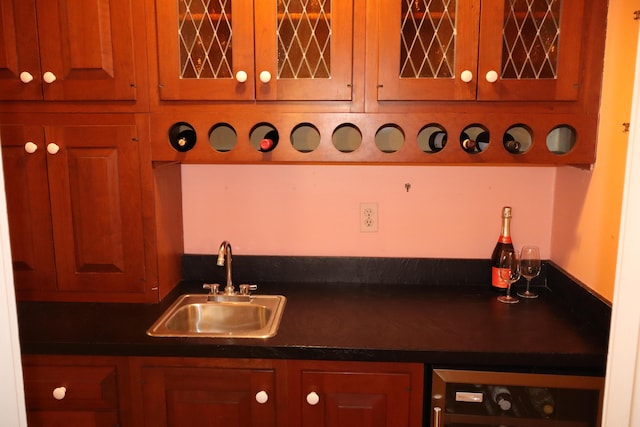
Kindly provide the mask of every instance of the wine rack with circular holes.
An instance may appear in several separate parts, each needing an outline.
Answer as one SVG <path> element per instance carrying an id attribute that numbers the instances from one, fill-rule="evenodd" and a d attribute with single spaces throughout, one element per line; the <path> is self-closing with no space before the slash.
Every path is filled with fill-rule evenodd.
<path id="1" fill-rule="evenodd" d="M 189 163 L 384 163 L 407 164 L 589 164 L 594 161 L 593 145 L 580 142 L 595 137 L 595 121 L 573 114 L 559 114 L 537 115 L 531 121 L 521 115 L 426 114 L 308 113 L 279 113 L 270 118 L 267 114 L 253 119 L 237 114 L 189 112 L 183 115 L 164 113 L 151 116 L 153 160 Z M 276 131 L 280 141 L 273 150 L 266 152 L 260 149 L 260 142 L 269 131 Z M 176 138 L 180 130 L 196 140 L 186 149 Z"/>

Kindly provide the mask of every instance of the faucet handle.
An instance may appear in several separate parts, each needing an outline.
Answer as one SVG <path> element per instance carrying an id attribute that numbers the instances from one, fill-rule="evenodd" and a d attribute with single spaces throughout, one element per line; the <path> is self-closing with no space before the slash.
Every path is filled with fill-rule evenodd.
<path id="1" fill-rule="evenodd" d="M 249 295 L 250 293 L 250 291 L 254 291 L 257 290 L 257 285 L 241 284 L 239 287 L 240 291 L 240 295 Z"/>
<path id="2" fill-rule="evenodd" d="M 209 289 L 211 295 L 212 294 L 218 294 L 220 285 L 216 283 L 217 284 L 203 284 L 203 289 Z"/>

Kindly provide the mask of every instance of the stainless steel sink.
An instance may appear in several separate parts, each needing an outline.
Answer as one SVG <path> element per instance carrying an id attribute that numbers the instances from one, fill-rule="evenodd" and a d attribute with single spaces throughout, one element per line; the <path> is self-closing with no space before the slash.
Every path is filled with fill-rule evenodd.
<path id="1" fill-rule="evenodd" d="M 205 294 L 188 294 L 181 297 L 173 303 L 147 331 L 147 335 L 162 337 L 216 337 L 239 338 L 267 338 L 275 335 L 278 329 L 286 301 L 285 296 L 275 295 L 253 295 L 242 298 L 232 298 L 228 301 L 218 297 L 218 301 L 209 301 L 210 297 Z"/>

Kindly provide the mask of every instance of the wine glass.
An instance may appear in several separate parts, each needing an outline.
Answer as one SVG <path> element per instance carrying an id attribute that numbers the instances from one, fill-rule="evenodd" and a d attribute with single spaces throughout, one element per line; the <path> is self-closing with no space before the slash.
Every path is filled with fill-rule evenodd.
<path id="1" fill-rule="evenodd" d="M 508 251 L 501 254 L 498 264 L 500 278 L 507 283 L 506 295 L 502 295 L 497 298 L 500 302 L 512 304 L 518 302 L 519 300 L 511 295 L 511 285 L 517 281 L 521 277 L 520 264 L 517 254 L 513 251 Z"/>
<path id="2" fill-rule="evenodd" d="M 520 261 L 521 265 L 521 275 L 526 278 L 527 282 L 526 290 L 523 292 L 518 292 L 518 296 L 525 298 L 537 298 L 538 294 L 534 292 L 530 291 L 530 284 L 531 280 L 540 274 L 541 268 L 541 263 L 539 251 L 539 248 L 535 246 L 524 246 L 521 251 Z"/>

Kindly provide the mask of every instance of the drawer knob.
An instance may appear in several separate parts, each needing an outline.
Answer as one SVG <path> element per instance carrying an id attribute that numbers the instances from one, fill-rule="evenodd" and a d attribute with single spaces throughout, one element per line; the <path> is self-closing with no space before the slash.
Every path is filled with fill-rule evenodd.
<path id="1" fill-rule="evenodd" d="M 260 392 L 256 393 L 255 398 L 258 403 L 263 404 L 267 402 L 269 397 L 267 392 L 265 391 L 258 391 Z"/>
<path id="2" fill-rule="evenodd" d="M 21 81 L 22 82 L 26 84 L 34 80 L 34 78 L 32 74 L 26 71 L 22 71 L 19 76 Z"/>
<path id="3" fill-rule="evenodd" d="M 496 71 L 492 70 L 486 73 L 485 77 L 487 81 L 487 82 L 492 83 L 496 82 L 498 79 L 498 74 Z"/>
<path id="4" fill-rule="evenodd" d="M 66 387 L 65 387 L 61 386 L 63 387 L 58 387 L 53 390 L 53 397 L 57 400 L 61 400 L 65 398 L 66 392 Z"/>
<path id="5" fill-rule="evenodd" d="M 49 84 L 54 82 L 57 78 L 53 72 L 48 71 L 43 74 L 43 80 L 47 83 Z"/>
<path id="6" fill-rule="evenodd" d="M 52 155 L 53 155 L 57 154 L 60 148 L 57 144 L 53 143 L 49 143 L 47 146 L 47 152 Z"/>
<path id="7" fill-rule="evenodd" d="M 271 78 L 271 74 L 270 72 L 265 70 L 266 71 L 262 71 L 259 75 L 259 78 L 261 82 L 266 84 L 266 83 L 270 82 Z"/>
<path id="8" fill-rule="evenodd" d="M 24 148 L 27 153 L 32 154 L 37 151 L 37 145 L 33 142 L 29 141 L 25 144 Z"/>
<path id="9" fill-rule="evenodd" d="M 468 83 L 472 81 L 473 77 L 473 73 L 469 70 L 465 70 L 461 73 L 460 77 L 463 82 Z"/>
<path id="10" fill-rule="evenodd" d="M 308 404 L 314 406 L 318 404 L 320 399 L 319 398 L 318 394 L 315 392 L 311 392 L 306 396 L 306 400 Z"/>
<path id="11" fill-rule="evenodd" d="M 247 81 L 248 76 L 246 72 L 242 70 L 241 70 L 236 73 L 236 79 L 239 83 L 243 83 Z"/>

